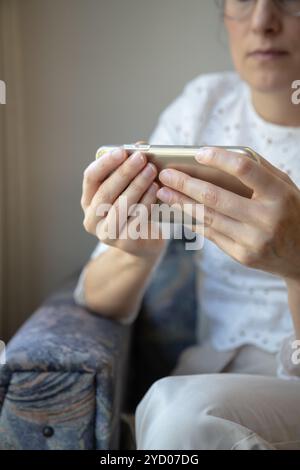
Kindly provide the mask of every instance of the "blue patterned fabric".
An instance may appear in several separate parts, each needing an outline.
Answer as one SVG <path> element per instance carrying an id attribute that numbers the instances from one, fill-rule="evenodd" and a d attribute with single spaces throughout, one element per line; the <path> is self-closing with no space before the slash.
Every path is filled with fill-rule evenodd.
<path id="1" fill-rule="evenodd" d="M 105 449 L 118 447 L 120 402 L 123 385 L 122 371 L 126 365 L 130 335 L 128 327 L 103 317 L 94 315 L 73 303 L 72 296 L 73 287 L 64 292 L 65 298 L 61 295 L 45 303 L 24 325 L 9 343 L 7 349 L 7 365 L 0 368 L 0 398 L 2 395 L 2 406 L 0 418 L 0 449 L 27 449 L 31 448 L 44 449 L 60 448 L 65 449 Z M 45 428 L 49 426 L 54 429 L 54 434 L 48 438 L 43 435 Z"/>
<path id="2" fill-rule="evenodd" d="M 73 299 L 73 293 L 79 273 L 62 289 L 48 298 L 15 335 L 7 346 L 7 365 L 0 367 L 0 449 L 118 449 L 120 440 L 120 416 L 122 409 L 134 409 L 141 396 L 154 380 L 170 372 L 182 350 L 195 342 L 196 301 L 195 296 L 195 272 L 192 252 L 185 251 L 182 240 L 173 240 L 144 296 L 139 317 L 133 325 L 124 325 L 76 305 Z"/>

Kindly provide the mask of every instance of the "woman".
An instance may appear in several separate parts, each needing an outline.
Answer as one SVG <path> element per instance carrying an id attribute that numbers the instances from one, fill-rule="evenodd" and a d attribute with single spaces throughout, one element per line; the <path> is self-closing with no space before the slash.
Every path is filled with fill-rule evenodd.
<path id="1" fill-rule="evenodd" d="M 220 3 L 236 71 L 202 75 L 188 83 L 181 94 L 162 114 L 155 130 L 150 139 L 150 143 L 192 145 L 243 145 L 251 147 L 262 156 L 260 165 L 235 153 L 214 148 L 200 153 L 196 159 L 215 171 L 196 178 L 174 169 L 159 172 L 160 185 L 154 182 L 158 171 L 152 163 L 147 163 L 145 155 L 135 154 L 130 157 L 120 149 L 113 156 L 107 155 L 85 169 L 81 204 L 85 213 L 84 226 L 89 233 L 96 234 L 96 208 L 100 203 L 115 202 L 121 194 L 126 195 L 131 203 L 142 202 L 148 207 L 158 199 L 168 204 L 190 202 L 204 204 L 205 243 L 197 259 L 199 278 L 199 307 L 208 327 L 204 340 L 202 324 L 198 332 L 199 344 L 184 351 L 171 375 L 154 382 L 137 407 L 135 417 L 137 449 L 300 449 L 300 368 L 293 354 L 294 340 L 300 340 L 300 168 L 299 157 L 300 135 L 300 107 L 292 103 L 292 83 L 300 77 L 300 0 L 226 0 Z M 134 322 L 148 282 L 165 251 L 167 241 L 161 240 L 111 240 L 98 244 L 82 274 L 75 292 L 75 300 L 124 323 Z M 110 216 L 109 212 L 100 222 L 106 224 Z M 240 183 L 233 192 L 233 178 Z"/>

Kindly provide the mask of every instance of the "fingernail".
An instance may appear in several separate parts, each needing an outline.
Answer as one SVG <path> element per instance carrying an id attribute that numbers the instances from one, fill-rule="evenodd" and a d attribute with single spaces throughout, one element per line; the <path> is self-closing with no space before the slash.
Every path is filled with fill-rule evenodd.
<path id="1" fill-rule="evenodd" d="M 157 193 L 159 189 L 159 185 L 158 184 L 154 182 L 154 184 L 153 182 L 150 188 L 151 193 Z"/>
<path id="2" fill-rule="evenodd" d="M 210 155 L 211 149 L 208 147 L 203 147 L 203 148 L 199 150 L 195 157 L 198 161 L 202 161 L 208 159 Z"/>
<path id="3" fill-rule="evenodd" d="M 155 172 L 155 167 L 152 163 L 148 163 L 143 171 L 145 176 L 148 177 L 153 176 Z"/>
<path id="4" fill-rule="evenodd" d="M 135 165 L 140 164 L 143 162 L 144 162 L 144 156 L 139 152 L 132 154 L 129 159 L 131 163 Z"/>
<path id="5" fill-rule="evenodd" d="M 166 202 L 168 202 L 170 201 L 172 196 L 172 192 L 167 188 L 161 188 L 157 193 L 157 197 L 158 197 L 162 200 Z"/>
<path id="6" fill-rule="evenodd" d="M 118 149 L 114 149 L 111 153 L 111 155 L 113 159 L 119 161 L 117 160 L 122 160 L 124 156 L 123 150 L 119 148 Z"/>
<path id="7" fill-rule="evenodd" d="M 166 169 L 161 171 L 159 177 L 161 180 L 162 181 L 167 182 L 165 183 L 169 183 L 171 182 L 171 178 L 172 174 L 170 171 Z"/>

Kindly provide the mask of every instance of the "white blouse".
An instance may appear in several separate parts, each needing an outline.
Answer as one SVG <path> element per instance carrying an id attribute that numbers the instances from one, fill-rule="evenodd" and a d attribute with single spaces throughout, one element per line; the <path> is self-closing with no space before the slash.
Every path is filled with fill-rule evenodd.
<path id="1" fill-rule="evenodd" d="M 289 367 L 289 356 L 291 340 L 293 336 L 293 327 L 288 305 L 287 290 L 284 281 L 278 276 L 242 265 L 224 252 L 210 240 L 205 239 L 203 248 L 196 253 L 198 276 L 198 315 L 197 338 L 200 343 L 204 335 L 209 338 L 214 348 L 219 351 L 230 350 L 246 344 L 252 344 L 272 353 L 278 353 L 279 361 L 278 375 L 284 378 L 300 376 L 299 367 Z M 200 75 L 188 82 L 178 97 L 172 101 L 160 115 L 157 125 L 149 139 L 149 143 L 165 145 L 241 145 L 251 147 L 274 165 L 290 175 L 295 184 L 300 187 L 300 164 L 299 159 L 300 137 L 300 127 L 290 127 L 277 125 L 263 120 L 256 112 L 252 104 L 250 88 L 234 71 Z M 85 305 L 84 292 L 84 269 L 78 281 L 74 294 L 75 301 L 81 305 Z M 99 241 L 90 258 L 95 258 L 110 247 Z M 129 319 L 120 322 L 127 324 L 134 321 L 138 312 L 133 312 Z"/>

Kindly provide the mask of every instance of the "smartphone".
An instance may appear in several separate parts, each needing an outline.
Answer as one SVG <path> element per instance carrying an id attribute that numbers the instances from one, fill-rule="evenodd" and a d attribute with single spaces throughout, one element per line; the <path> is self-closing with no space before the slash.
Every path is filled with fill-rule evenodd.
<path id="1" fill-rule="evenodd" d="M 139 151 L 147 155 L 149 160 L 152 161 L 158 165 L 159 170 L 168 167 L 172 167 L 180 165 L 198 167 L 199 163 L 195 160 L 195 156 L 203 146 L 177 146 L 163 145 L 141 144 L 126 144 L 124 145 L 113 145 L 101 146 L 96 153 L 96 159 L 100 158 L 104 154 L 120 147 L 128 151 L 130 154 Z M 214 147 L 226 149 L 226 150 L 241 153 L 260 164 L 260 159 L 258 154 L 249 147 L 237 146 L 214 146 Z"/>
<path id="2" fill-rule="evenodd" d="M 236 178 L 220 170 L 196 161 L 195 156 L 200 149 L 208 146 L 177 146 L 144 144 L 114 145 L 101 146 L 96 153 L 96 159 L 109 152 L 117 148 L 124 148 L 130 154 L 136 151 L 140 151 L 147 155 L 148 160 L 153 162 L 156 166 L 159 172 L 165 168 L 172 168 L 183 172 L 193 177 L 201 179 L 218 185 L 220 183 L 221 187 L 227 189 L 236 187 L 237 193 L 243 196 L 251 198 L 253 191 L 246 187 L 242 188 L 244 186 Z M 249 147 L 241 146 L 213 146 L 242 154 L 261 165 L 260 155 Z"/>
<path id="3" fill-rule="evenodd" d="M 189 175 L 215 184 L 226 189 L 232 190 L 238 194 L 248 198 L 252 197 L 253 191 L 249 188 L 243 185 L 237 178 L 222 171 L 197 162 L 194 158 L 201 148 L 210 146 L 205 145 L 199 146 L 177 146 L 163 145 L 141 144 L 128 144 L 123 145 L 106 145 L 102 146 L 97 150 L 96 159 L 117 148 L 124 148 L 129 154 L 140 151 L 146 155 L 149 161 L 152 161 L 157 167 L 159 172 L 166 167 L 177 169 Z M 242 154 L 261 165 L 260 156 L 254 150 L 249 147 L 239 146 L 213 146 Z"/>

